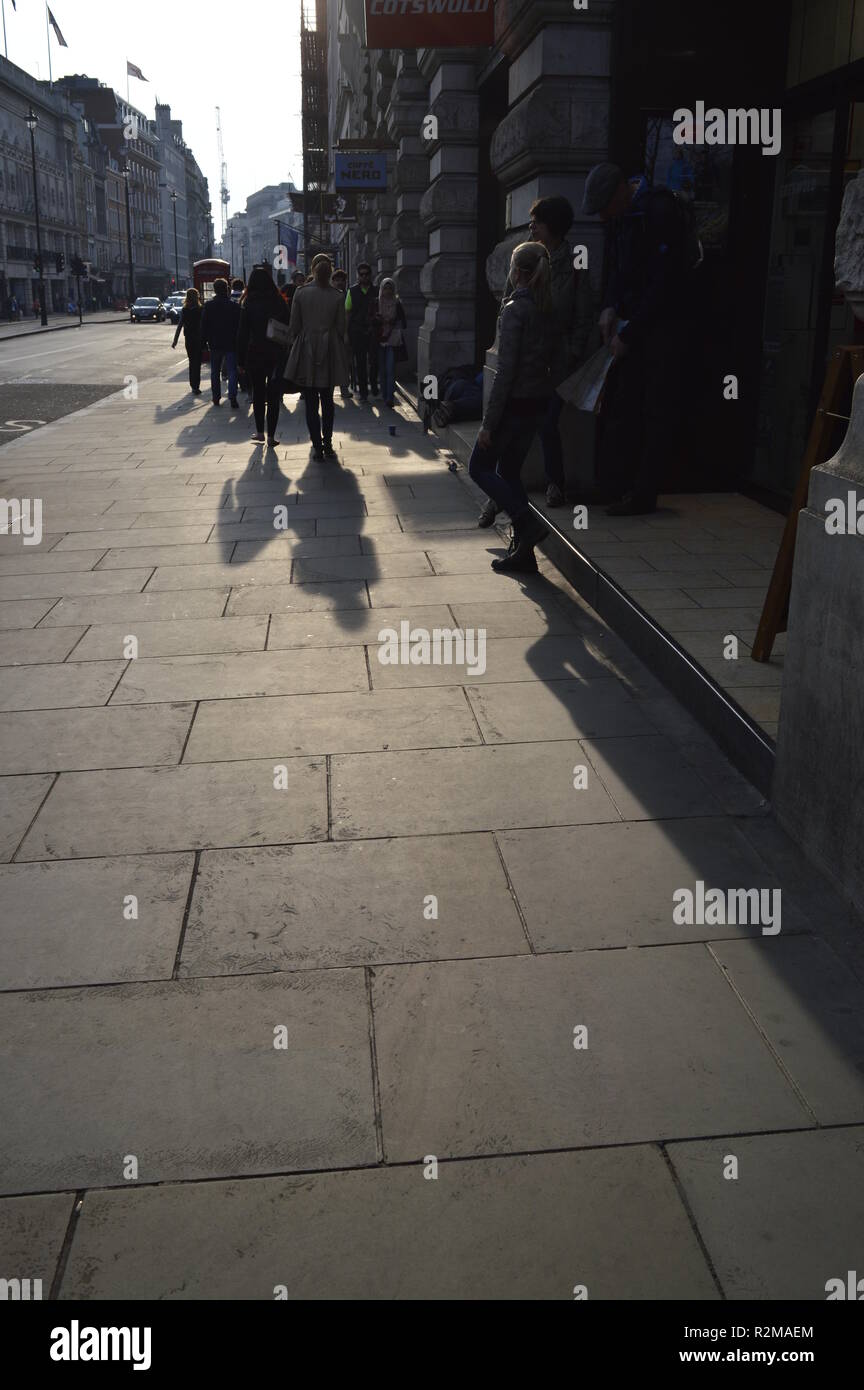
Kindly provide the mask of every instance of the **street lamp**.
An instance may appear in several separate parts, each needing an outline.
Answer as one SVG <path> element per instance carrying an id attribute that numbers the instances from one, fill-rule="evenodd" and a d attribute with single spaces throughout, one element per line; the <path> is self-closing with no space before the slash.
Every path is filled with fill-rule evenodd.
<path id="1" fill-rule="evenodd" d="M 172 204 L 175 251 L 175 290 L 180 291 L 179 278 L 179 259 L 178 244 L 177 221 L 176 205 L 178 196 L 176 190 L 172 190 L 170 196 Z"/>
<path id="2" fill-rule="evenodd" d="M 30 105 L 26 121 L 30 134 L 34 193 L 35 223 L 39 272 L 41 323 L 43 327 L 47 326 L 47 318 L 40 222 L 39 216 L 38 185 L 35 145 L 35 130 L 38 123 L 38 118 Z"/>
<path id="3" fill-rule="evenodd" d="M 120 171 L 125 183 L 125 197 L 127 232 L 129 291 L 130 310 L 135 298 L 134 283 L 133 256 L 130 202 L 130 182 L 131 172 L 128 161 L 124 161 Z"/>

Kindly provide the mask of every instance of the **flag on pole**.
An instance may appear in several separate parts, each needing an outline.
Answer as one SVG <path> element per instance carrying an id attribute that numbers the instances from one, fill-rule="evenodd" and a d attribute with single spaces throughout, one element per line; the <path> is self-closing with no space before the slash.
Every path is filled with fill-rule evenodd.
<path id="1" fill-rule="evenodd" d="M 48 20 L 54 31 L 59 46 L 69 47 L 49 6 L 47 9 Z"/>
<path id="2" fill-rule="evenodd" d="M 139 67 L 131 62 L 127 59 L 127 76 L 133 76 L 142 81 L 146 82 L 149 80 L 144 77 L 143 73 Z"/>

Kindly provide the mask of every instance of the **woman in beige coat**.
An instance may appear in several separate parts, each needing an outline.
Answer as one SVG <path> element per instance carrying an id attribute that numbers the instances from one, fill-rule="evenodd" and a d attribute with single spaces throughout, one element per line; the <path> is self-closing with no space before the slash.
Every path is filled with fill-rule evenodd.
<path id="1" fill-rule="evenodd" d="M 285 374 L 302 389 L 310 438 L 316 461 L 336 457 L 332 444 L 334 413 L 333 393 L 336 386 L 347 386 L 349 378 L 349 362 L 346 344 L 346 321 L 344 296 L 331 284 L 332 264 L 328 257 L 319 254 L 312 263 L 313 281 L 297 289 L 292 304 L 290 326 L 292 341 Z M 319 400 L 322 414 L 319 419 Z"/>

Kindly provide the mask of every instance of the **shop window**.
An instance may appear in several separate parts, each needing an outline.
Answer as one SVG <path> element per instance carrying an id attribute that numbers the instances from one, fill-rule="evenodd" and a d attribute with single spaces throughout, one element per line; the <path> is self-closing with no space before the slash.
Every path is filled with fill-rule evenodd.
<path id="1" fill-rule="evenodd" d="M 816 335 L 820 306 L 820 286 L 826 237 L 833 239 L 835 228 L 827 220 L 835 120 L 834 110 L 785 122 L 784 148 L 777 160 L 774 204 L 763 336 L 763 359 L 756 446 L 750 480 L 788 499 L 794 489 L 811 423 L 813 374 L 816 367 Z"/>

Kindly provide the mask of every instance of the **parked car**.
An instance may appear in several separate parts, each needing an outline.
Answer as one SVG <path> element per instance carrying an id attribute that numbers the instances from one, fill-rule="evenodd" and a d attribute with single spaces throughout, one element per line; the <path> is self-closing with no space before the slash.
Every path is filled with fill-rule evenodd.
<path id="1" fill-rule="evenodd" d="M 163 302 L 163 306 L 171 322 L 176 323 L 179 319 L 185 297 L 185 293 L 172 293 Z"/>
<path id="2" fill-rule="evenodd" d="M 131 306 L 130 314 L 132 322 L 139 322 L 149 320 L 164 322 L 166 315 L 165 310 L 160 299 L 153 297 L 138 297 Z"/>

